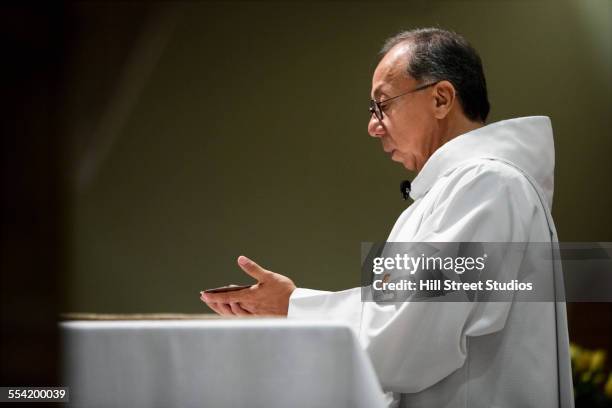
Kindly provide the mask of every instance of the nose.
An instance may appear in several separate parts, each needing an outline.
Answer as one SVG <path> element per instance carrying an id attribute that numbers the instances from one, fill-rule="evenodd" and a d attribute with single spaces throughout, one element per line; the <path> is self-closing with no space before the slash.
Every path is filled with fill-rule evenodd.
<path id="1" fill-rule="evenodd" d="M 375 137 L 382 137 L 385 133 L 386 131 L 384 126 L 382 122 L 378 120 L 378 118 L 373 114 L 372 114 L 369 121 L 368 126 L 368 132 L 370 136 Z"/>

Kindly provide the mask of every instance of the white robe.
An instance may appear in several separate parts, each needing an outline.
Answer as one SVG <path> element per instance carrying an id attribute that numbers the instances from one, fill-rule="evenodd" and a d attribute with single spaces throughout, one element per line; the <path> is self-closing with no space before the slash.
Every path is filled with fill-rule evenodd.
<path id="1" fill-rule="evenodd" d="M 565 304 L 561 302 L 407 302 L 388 304 L 361 301 L 361 288 L 330 292 L 299 288 L 291 295 L 288 317 L 338 320 L 350 324 L 370 357 L 391 406 L 420 407 L 573 407 L 573 399 Z M 414 202 L 400 215 L 387 241 L 396 242 L 557 242 L 556 230 L 550 214 L 554 183 L 554 148 L 551 124 L 548 117 L 525 117 L 494 123 L 456 137 L 435 151 L 413 182 L 410 194 Z M 551 266 L 550 286 L 559 285 L 561 273 L 558 267 Z"/>

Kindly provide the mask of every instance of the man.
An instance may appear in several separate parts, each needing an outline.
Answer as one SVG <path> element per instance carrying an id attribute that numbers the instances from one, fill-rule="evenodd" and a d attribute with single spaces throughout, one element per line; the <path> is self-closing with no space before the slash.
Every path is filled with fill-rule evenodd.
<path id="1" fill-rule="evenodd" d="M 553 193 L 554 149 L 550 121 L 545 117 L 518 118 L 484 126 L 489 110 L 485 79 L 479 55 L 460 35 L 440 29 L 428 28 L 403 32 L 387 40 L 381 52 L 382 58 L 373 75 L 371 113 L 368 129 L 370 135 L 381 140 L 383 150 L 407 169 L 419 171 L 410 191 L 414 203 L 401 214 L 388 238 L 390 242 L 557 242 L 557 237 L 550 213 Z M 573 407 L 568 350 L 567 327 L 564 304 L 551 302 L 404 302 L 388 305 L 362 301 L 360 287 L 334 293 L 297 288 L 289 278 L 264 269 L 242 255 L 237 264 L 259 282 L 249 289 L 233 292 L 203 295 L 202 300 L 218 313 L 224 315 L 287 315 L 291 317 L 327 318 L 346 322 L 352 327 L 368 354 L 392 406 L 447 407 Z M 550 271 L 549 281 L 554 281 L 555 270 Z"/>

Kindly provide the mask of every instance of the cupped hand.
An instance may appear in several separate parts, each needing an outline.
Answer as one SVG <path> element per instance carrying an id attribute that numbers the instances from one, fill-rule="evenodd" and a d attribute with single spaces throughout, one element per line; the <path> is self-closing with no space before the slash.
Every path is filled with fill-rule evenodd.
<path id="1" fill-rule="evenodd" d="M 249 288 L 236 291 L 216 293 L 207 293 L 201 292 L 201 300 L 217 313 L 224 316 L 244 316 L 248 315 L 263 316 L 286 316 L 288 311 L 289 299 L 296 286 L 290 278 L 263 268 L 245 256 L 240 256 L 237 261 L 239 266 L 249 275 L 258 281 Z"/>

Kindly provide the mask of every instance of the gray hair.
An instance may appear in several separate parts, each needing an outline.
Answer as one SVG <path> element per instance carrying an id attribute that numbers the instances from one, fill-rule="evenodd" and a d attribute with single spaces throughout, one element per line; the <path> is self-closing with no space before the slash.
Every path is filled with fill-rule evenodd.
<path id="1" fill-rule="evenodd" d="M 437 28 L 421 28 L 407 31 L 403 31 L 386 40 L 380 52 L 381 57 L 397 44 L 408 42 L 411 46 L 407 68 L 407 73 L 416 80 L 436 81 L 447 80 L 453 85 L 457 93 L 459 101 L 465 115 L 471 120 L 485 122 L 490 109 L 487 93 L 486 83 L 481 60 L 476 50 L 460 34 Z"/>

